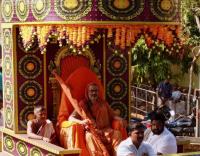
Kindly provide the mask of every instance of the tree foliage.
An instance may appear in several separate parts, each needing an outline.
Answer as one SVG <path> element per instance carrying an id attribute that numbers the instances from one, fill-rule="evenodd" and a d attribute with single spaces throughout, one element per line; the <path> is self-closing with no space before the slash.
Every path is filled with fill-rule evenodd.
<path id="1" fill-rule="evenodd" d="M 154 86 L 159 82 L 164 79 L 171 76 L 170 67 L 170 63 L 171 63 L 168 57 L 166 57 L 166 54 L 164 45 L 162 44 L 157 43 L 153 48 L 148 48 L 143 37 L 141 37 L 138 41 L 135 46 L 132 50 L 132 65 L 135 66 L 135 72 L 134 70 L 135 75 L 135 79 L 137 84 L 147 82 L 153 85 Z"/>
<path id="2" fill-rule="evenodd" d="M 190 73 L 189 78 L 189 87 L 187 101 L 187 112 L 189 115 L 190 109 L 190 97 L 192 85 L 193 77 L 193 73 L 196 62 L 200 56 L 200 18 L 200 1 L 194 0 L 186 0 L 182 1 L 182 18 L 183 34 L 186 39 L 186 43 L 188 46 L 190 50 L 193 57 L 192 61 L 191 62 L 189 73 Z"/>
<path id="3" fill-rule="evenodd" d="M 188 73 L 191 63 L 193 59 L 189 54 L 189 50 L 185 49 L 186 50 L 181 60 L 179 56 L 180 55 L 173 55 L 168 51 L 166 49 L 165 45 L 161 43 L 155 42 L 155 44 L 153 47 L 149 48 L 145 42 L 145 41 L 144 37 L 141 37 L 137 42 L 135 46 L 132 50 L 132 66 L 134 66 L 134 83 L 140 84 L 143 83 L 147 83 L 153 86 L 154 87 L 156 87 L 159 82 L 167 78 L 170 78 L 176 80 L 183 76 L 183 74 Z M 172 65 L 176 65 L 180 67 L 181 71 L 177 74 L 173 75 L 172 69 Z M 194 73 L 196 73 L 197 74 L 199 69 L 198 68 L 197 64 L 194 64 Z"/>
<path id="4" fill-rule="evenodd" d="M 181 68 L 181 74 L 188 73 L 192 64 L 193 67 L 193 73 L 198 74 L 199 70 L 198 66 L 194 61 L 194 56 L 191 56 L 192 48 L 200 44 L 200 31 L 196 20 L 197 20 L 195 15 L 198 15 L 200 18 L 200 1 L 194 0 L 182 0 L 181 3 L 182 14 L 181 18 L 182 26 L 182 30 L 183 32 L 181 38 L 183 38 L 185 43 L 184 47 L 184 51 L 183 56 L 170 54 L 170 52 L 165 50 L 167 49 L 164 44 L 155 41 L 155 45 L 149 49 L 143 37 L 140 38 L 132 50 L 132 65 L 135 66 L 135 77 L 134 82 L 138 83 L 138 84 L 146 82 L 150 83 L 154 86 L 164 79 L 168 77 L 173 78 L 172 72 L 170 68 L 172 64 L 177 64 Z"/>
<path id="5" fill-rule="evenodd" d="M 200 1 L 196 0 L 185 0 L 183 1 L 182 2 L 182 20 L 183 36 L 186 40 L 186 44 L 191 47 L 196 46 L 200 44 L 200 32 L 198 26 L 196 22 L 195 15 L 199 17 L 200 17 Z"/>

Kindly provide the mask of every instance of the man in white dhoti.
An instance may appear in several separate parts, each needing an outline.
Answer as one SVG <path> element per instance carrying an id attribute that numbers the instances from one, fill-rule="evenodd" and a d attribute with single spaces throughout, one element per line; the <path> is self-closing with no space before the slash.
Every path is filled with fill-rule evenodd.
<path id="1" fill-rule="evenodd" d="M 51 121 L 46 118 L 46 109 L 42 106 L 36 106 L 34 109 L 34 111 L 35 119 L 28 121 L 27 126 L 27 133 L 28 137 L 34 139 L 43 140 L 47 142 L 54 143 L 56 140 L 56 135 L 55 130 Z"/>

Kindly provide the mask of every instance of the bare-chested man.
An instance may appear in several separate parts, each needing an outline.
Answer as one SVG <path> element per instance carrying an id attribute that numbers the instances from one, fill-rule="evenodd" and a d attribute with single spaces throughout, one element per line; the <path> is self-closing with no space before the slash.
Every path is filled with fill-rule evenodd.
<path id="1" fill-rule="evenodd" d="M 34 108 L 34 111 L 35 119 L 28 121 L 27 126 L 27 133 L 28 137 L 34 139 L 43 140 L 47 142 L 54 143 L 56 139 L 56 135 L 55 130 L 51 121 L 46 118 L 46 109 L 42 106 L 39 105 Z"/>

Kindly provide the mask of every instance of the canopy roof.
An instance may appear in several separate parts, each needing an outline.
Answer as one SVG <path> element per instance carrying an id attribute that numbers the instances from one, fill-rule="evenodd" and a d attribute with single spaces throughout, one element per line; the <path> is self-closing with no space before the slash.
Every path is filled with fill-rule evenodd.
<path id="1" fill-rule="evenodd" d="M 66 22 L 71 21 L 115 21 L 148 22 L 179 22 L 180 16 L 180 0 L 118 0 L 58 0 L 6 0 L 2 0 L 1 5 L 3 23 L 10 22 L 14 23 L 23 22 L 35 22 L 58 21 Z"/>

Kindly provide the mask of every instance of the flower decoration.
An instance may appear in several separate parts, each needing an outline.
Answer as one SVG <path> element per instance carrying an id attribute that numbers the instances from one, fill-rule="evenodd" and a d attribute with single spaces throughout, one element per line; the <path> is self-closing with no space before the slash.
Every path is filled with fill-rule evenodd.
<path id="1" fill-rule="evenodd" d="M 80 51 L 81 48 L 84 49 L 89 46 L 89 42 L 90 43 L 98 42 L 101 37 L 100 33 L 101 33 L 100 29 L 106 29 L 106 36 L 109 40 L 110 45 L 115 46 L 114 49 L 119 49 L 123 51 L 127 48 L 133 47 L 138 39 L 143 35 L 148 46 L 148 47 L 152 47 L 155 45 L 155 41 L 160 42 L 158 43 L 163 43 L 168 51 L 172 52 L 176 49 L 180 50 L 181 48 L 182 42 L 180 38 L 180 31 L 181 29 L 179 25 L 125 25 L 107 25 L 106 27 L 103 25 L 87 25 L 89 26 L 79 24 L 75 24 L 67 25 L 37 25 L 36 27 L 32 26 L 20 26 L 20 33 L 23 39 L 23 44 L 26 50 L 30 48 L 34 40 L 34 36 L 37 35 L 39 46 L 42 53 L 46 52 L 46 46 L 49 40 L 52 35 L 57 37 L 59 44 L 59 46 L 63 46 L 64 43 L 69 44 L 73 47 L 75 51 Z"/>
<path id="2" fill-rule="evenodd" d="M 42 54 L 46 52 L 46 47 L 48 39 L 49 34 L 51 33 L 52 27 L 53 26 L 47 25 L 45 26 L 37 26 L 37 34 L 39 46 L 41 50 L 41 52 Z"/>
<path id="3" fill-rule="evenodd" d="M 34 41 L 34 36 L 36 35 L 35 31 L 36 33 L 36 28 L 33 26 L 20 26 L 20 34 L 22 38 L 23 46 L 24 46 L 26 51 L 28 51 L 32 45 L 32 44 Z"/>

